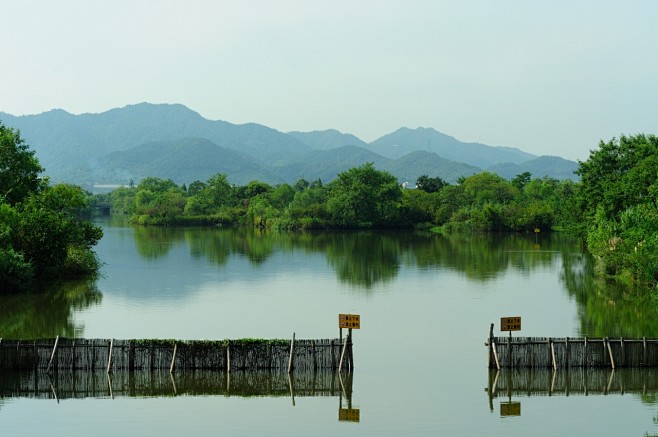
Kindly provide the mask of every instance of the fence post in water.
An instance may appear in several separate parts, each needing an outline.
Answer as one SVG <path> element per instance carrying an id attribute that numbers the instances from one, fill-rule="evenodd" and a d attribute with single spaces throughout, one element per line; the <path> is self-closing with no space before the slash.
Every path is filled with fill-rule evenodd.
<path id="1" fill-rule="evenodd" d="M 350 328 L 348 332 L 348 354 L 349 362 L 348 360 L 349 365 L 349 369 L 351 372 L 354 368 L 353 356 L 352 339 L 352 329 Z"/>
<path id="2" fill-rule="evenodd" d="M 178 343 L 174 342 L 174 346 L 172 358 L 170 368 L 170 374 L 173 373 L 174 368 L 175 364 L 176 355 L 177 349 L 177 344 Z"/>
<path id="3" fill-rule="evenodd" d="M 647 363 L 647 348 L 646 337 L 643 337 L 643 363 L 646 367 Z"/>
<path id="4" fill-rule="evenodd" d="M 292 369 L 293 357 L 294 345 L 295 337 L 295 333 L 293 333 L 293 336 L 291 342 L 290 353 L 288 365 L 288 373 L 289 375 Z"/>
<path id="5" fill-rule="evenodd" d="M 501 367 L 500 364 L 496 348 L 493 338 L 491 340 L 492 349 L 495 360 L 495 362 L 497 370 L 500 370 Z"/>
<path id="6" fill-rule="evenodd" d="M 607 348 L 609 353 L 611 364 L 612 369 L 615 369 L 615 364 L 613 355 L 609 339 L 606 336 L 605 341 L 606 345 L 607 343 Z"/>
<path id="7" fill-rule="evenodd" d="M 111 339 L 109 347 L 108 356 L 107 368 L 107 372 L 105 372 L 109 374 L 111 369 L 112 358 L 113 340 L 114 339 Z"/>
<path id="8" fill-rule="evenodd" d="M 58 343 L 59 337 L 60 336 L 57 336 L 54 344 L 53 351 L 52 351 L 48 366 L 47 367 L 47 372 L 50 371 L 51 366 L 55 355 Z"/>
<path id="9" fill-rule="evenodd" d="M 493 351 L 492 347 L 493 341 L 493 335 L 494 325 L 492 322 L 490 325 L 490 329 L 488 345 L 488 353 L 489 351 L 488 358 L 488 367 L 491 368 L 492 366 Z"/>
<path id="10" fill-rule="evenodd" d="M 341 355 L 338 369 L 339 373 L 341 372 L 343 363 L 344 356 L 347 344 L 347 337 L 344 342 Z"/>
<path id="11" fill-rule="evenodd" d="M 227 373 L 230 373 L 231 369 L 230 350 L 230 342 L 226 347 L 226 363 Z"/>
<path id="12" fill-rule="evenodd" d="M 552 366 L 554 370 L 557 370 L 557 365 L 555 351 L 553 342 L 551 338 L 549 338 L 549 343 L 551 352 L 552 360 Z"/>

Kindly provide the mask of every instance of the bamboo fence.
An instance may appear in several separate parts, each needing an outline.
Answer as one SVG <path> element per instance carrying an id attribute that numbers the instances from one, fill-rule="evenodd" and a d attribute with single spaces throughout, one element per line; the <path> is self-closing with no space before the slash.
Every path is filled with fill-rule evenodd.
<path id="1" fill-rule="evenodd" d="M 658 339 L 598 338 L 507 337 L 494 337 L 490 334 L 489 341 L 485 343 L 489 350 L 488 359 L 488 368 L 551 368 L 555 369 L 574 367 L 608 368 L 610 369 L 632 367 L 658 367 Z"/>
<path id="2" fill-rule="evenodd" d="M 354 368 L 351 335 L 343 339 L 295 340 L 294 334 L 292 340 L 233 340 L 211 341 L 144 340 L 90 339 L 72 339 L 64 338 L 29 340 L 12 340 L 0 339 L 0 370 L 84 370 L 89 371 L 104 370 L 108 373 L 118 370 L 189 370 L 225 370 L 229 372 L 237 370 L 282 369 L 289 371 L 311 371 L 319 369 L 337 369 L 350 371 Z"/>

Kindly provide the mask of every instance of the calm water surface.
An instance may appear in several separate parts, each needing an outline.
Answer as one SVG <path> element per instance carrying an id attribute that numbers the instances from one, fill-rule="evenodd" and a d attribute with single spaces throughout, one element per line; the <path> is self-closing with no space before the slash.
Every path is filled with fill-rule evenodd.
<path id="1" fill-rule="evenodd" d="M 220 390 L 199 393 L 179 389 L 188 383 L 182 375 L 172 381 L 172 392 L 153 396 L 114 396 L 101 391 L 94 397 L 36 399 L 3 391 L 0 398 L 0 423 L 4 432 L 16 435 L 47 434 L 62 435 L 237 435 L 584 435 L 658 435 L 658 408 L 653 371 L 630 375 L 606 372 L 594 376 L 607 382 L 601 392 L 590 388 L 587 396 L 572 386 L 568 395 L 555 382 L 544 391 L 491 392 L 493 375 L 486 369 L 486 340 L 491 322 L 498 326 L 500 316 L 523 316 L 523 336 L 658 336 L 658 324 L 653 302 L 626 296 L 597 282 L 591 275 L 591 262 L 576 242 L 557 235 L 453 238 L 406 232 L 372 232 L 281 234 L 228 230 L 137 228 L 104 221 L 105 236 L 96 250 L 104 262 L 103 277 L 93 282 L 65 284 L 40 295 L 0 297 L 0 336 L 6 338 L 54 337 L 215 339 L 252 337 L 281 338 L 337 338 L 337 313 L 360 313 L 362 329 L 354 332 L 355 369 L 352 379 L 351 408 L 359 411 L 359 422 L 339 420 L 339 407 L 348 408 L 342 396 L 273 395 L 245 396 Z M 542 373 L 523 378 L 552 378 Z M 116 380 L 108 385 L 119 390 Z"/>

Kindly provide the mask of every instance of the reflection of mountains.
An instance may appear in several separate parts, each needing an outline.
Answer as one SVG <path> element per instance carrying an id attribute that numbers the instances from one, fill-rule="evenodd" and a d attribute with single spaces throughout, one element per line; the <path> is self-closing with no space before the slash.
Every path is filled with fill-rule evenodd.
<path id="1" fill-rule="evenodd" d="M 490 398 L 517 396 L 598 395 L 634 393 L 649 397 L 655 396 L 658 392 L 658 373 L 653 369 L 630 368 L 621 369 L 568 368 L 555 371 L 551 369 L 512 369 L 490 370 L 487 392 Z"/>
<path id="2" fill-rule="evenodd" d="M 559 253 L 579 251 L 576 241 L 557 234 L 543 235 L 539 244 L 532 235 L 500 235 L 446 236 L 429 233 L 406 231 L 374 231 L 286 233 L 239 228 L 235 229 L 219 229 L 138 227 L 133 230 L 138 253 L 144 258 L 151 260 L 167 256 L 173 249 L 186 243 L 193 259 L 204 258 L 217 265 L 225 265 L 233 256 L 244 257 L 253 265 L 262 265 L 267 261 L 275 261 L 279 252 L 301 251 L 325 256 L 341 281 L 369 288 L 375 284 L 390 281 L 396 277 L 401 266 L 407 265 L 422 268 L 446 268 L 462 272 L 471 279 L 485 281 L 496 277 L 509 269 L 528 272 L 537 267 L 551 265 L 558 257 Z"/>
<path id="3" fill-rule="evenodd" d="M 239 371 L 235 372 L 211 371 L 178 372 L 156 371 L 114 372 L 108 374 L 103 371 L 56 372 L 51 375 L 44 372 L 0 372 L 0 398 L 13 397 L 23 397 L 48 399 L 130 397 L 159 397 L 185 395 L 194 396 L 220 395 L 225 396 L 299 396 L 341 396 L 351 399 L 353 374 L 340 376 L 337 372 L 329 370 L 319 370 L 315 372 L 292 372 L 290 375 L 284 371 Z"/>

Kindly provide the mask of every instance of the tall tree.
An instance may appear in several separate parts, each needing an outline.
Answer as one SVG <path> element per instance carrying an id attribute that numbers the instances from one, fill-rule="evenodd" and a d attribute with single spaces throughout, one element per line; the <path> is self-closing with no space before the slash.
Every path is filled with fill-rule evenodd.
<path id="1" fill-rule="evenodd" d="M 397 217 L 398 210 L 402 194 L 401 188 L 396 178 L 388 172 L 376 170 L 371 162 L 359 167 L 350 169 L 338 175 L 338 178 L 331 182 L 330 192 L 327 204 L 327 208 L 336 223 L 343 226 L 361 226 L 384 225 L 392 223 Z"/>
<path id="2" fill-rule="evenodd" d="M 43 170 L 34 153 L 20 136 L 20 131 L 6 127 L 0 122 L 0 201 L 5 201 L 13 205 L 25 199 L 29 194 L 39 191 L 42 185 L 39 175 Z"/>

